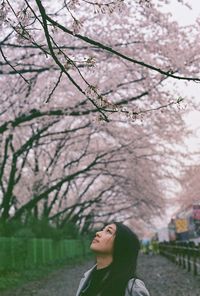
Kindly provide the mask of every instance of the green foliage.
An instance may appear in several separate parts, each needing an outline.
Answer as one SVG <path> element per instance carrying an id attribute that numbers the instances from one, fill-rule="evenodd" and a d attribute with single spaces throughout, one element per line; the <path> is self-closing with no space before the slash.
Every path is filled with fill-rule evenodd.
<path id="1" fill-rule="evenodd" d="M 8 223 L 2 222 L 0 224 L 0 236 L 5 237 L 9 237 L 14 236 L 14 233 L 18 231 L 18 230 L 22 228 L 23 225 L 22 224 L 20 221 L 17 221 L 13 222 L 6 222 Z"/>
<path id="2" fill-rule="evenodd" d="M 33 232 L 34 233 L 36 238 L 46 238 L 59 239 L 63 238 L 61 236 L 60 230 L 55 228 L 56 227 L 52 226 L 46 218 L 40 219 L 41 220 L 32 217 L 29 222 L 28 224 L 30 228 Z"/>
<path id="3" fill-rule="evenodd" d="M 62 228 L 56 228 L 54 225 L 50 224 L 49 220 L 45 218 L 41 219 L 37 219 L 32 216 L 30 216 L 26 223 L 17 220 L 10 222 L 4 223 L 0 222 L 0 236 L 5 237 L 17 237 L 26 239 L 31 238 L 50 238 L 55 240 L 64 239 L 76 239 L 80 238 L 80 233 L 78 228 L 74 223 L 70 222 L 66 223 Z"/>
<path id="4" fill-rule="evenodd" d="M 34 232 L 29 228 L 27 227 L 23 227 L 19 229 L 15 232 L 14 231 L 13 237 L 23 238 L 26 239 L 30 238 L 34 238 L 35 236 Z"/>
<path id="5" fill-rule="evenodd" d="M 63 238 L 68 238 L 73 239 L 71 238 L 75 239 L 80 238 L 79 230 L 77 226 L 73 223 L 71 222 L 67 222 L 69 223 L 66 223 L 62 229 L 62 232 Z"/>

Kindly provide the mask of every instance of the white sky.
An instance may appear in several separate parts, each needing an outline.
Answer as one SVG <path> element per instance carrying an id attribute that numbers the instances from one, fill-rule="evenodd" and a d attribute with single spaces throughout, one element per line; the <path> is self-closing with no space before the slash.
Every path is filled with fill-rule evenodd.
<path id="1" fill-rule="evenodd" d="M 187 1 L 191 7 L 193 9 L 190 9 L 184 5 L 178 3 L 178 0 L 172 0 L 170 4 L 168 5 L 164 5 L 161 8 L 162 11 L 166 11 L 171 13 L 173 18 L 178 21 L 180 25 L 184 26 L 193 24 L 197 21 L 196 20 L 200 15 L 200 1 L 198 0 L 189 0 Z"/>

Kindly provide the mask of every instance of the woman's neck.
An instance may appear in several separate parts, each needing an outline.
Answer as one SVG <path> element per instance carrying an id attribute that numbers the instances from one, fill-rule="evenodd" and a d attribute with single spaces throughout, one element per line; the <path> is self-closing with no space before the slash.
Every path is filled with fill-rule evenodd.
<path id="1" fill-rule="evenodd" d="M 100 269 L 101 269 L 105 268 L 111 264 L 113 260 L 112 256 L 104 256 L 98 255 L 97 257 L 96 255 L 97 270 Z"/>

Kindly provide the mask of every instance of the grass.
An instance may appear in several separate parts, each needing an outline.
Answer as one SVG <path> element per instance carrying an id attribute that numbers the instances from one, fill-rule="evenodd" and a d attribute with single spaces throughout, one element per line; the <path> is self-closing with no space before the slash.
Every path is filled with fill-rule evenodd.
<path id="1" fill-rule="evenodd" d="M 87 259 L 92 257 L 89 254 L 87 257 L 83 258 L 79 258 L 67 259 L 67 261 L 50 264 L 43 266 L 38 266 L 30 269 L 12 270 L 4 270 L 0 271 L 0 292 L 3 291 L 9 290 L 23 286 L 24 284 L 43 279 L 52 273 L 61 269 L 67 266 L 68 267 L 73 266 L 76 264 L 84 263 L 83 262 Z"/>

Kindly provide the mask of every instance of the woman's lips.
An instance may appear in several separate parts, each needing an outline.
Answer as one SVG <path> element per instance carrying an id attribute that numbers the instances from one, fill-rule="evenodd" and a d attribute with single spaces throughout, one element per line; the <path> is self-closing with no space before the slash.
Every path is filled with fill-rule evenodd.
<path id="1" fill-rule="evenodd" d="M 99 241 L 98 240 L 94 238 L 92 242 L 93 243 L 98 243 Z"/>

